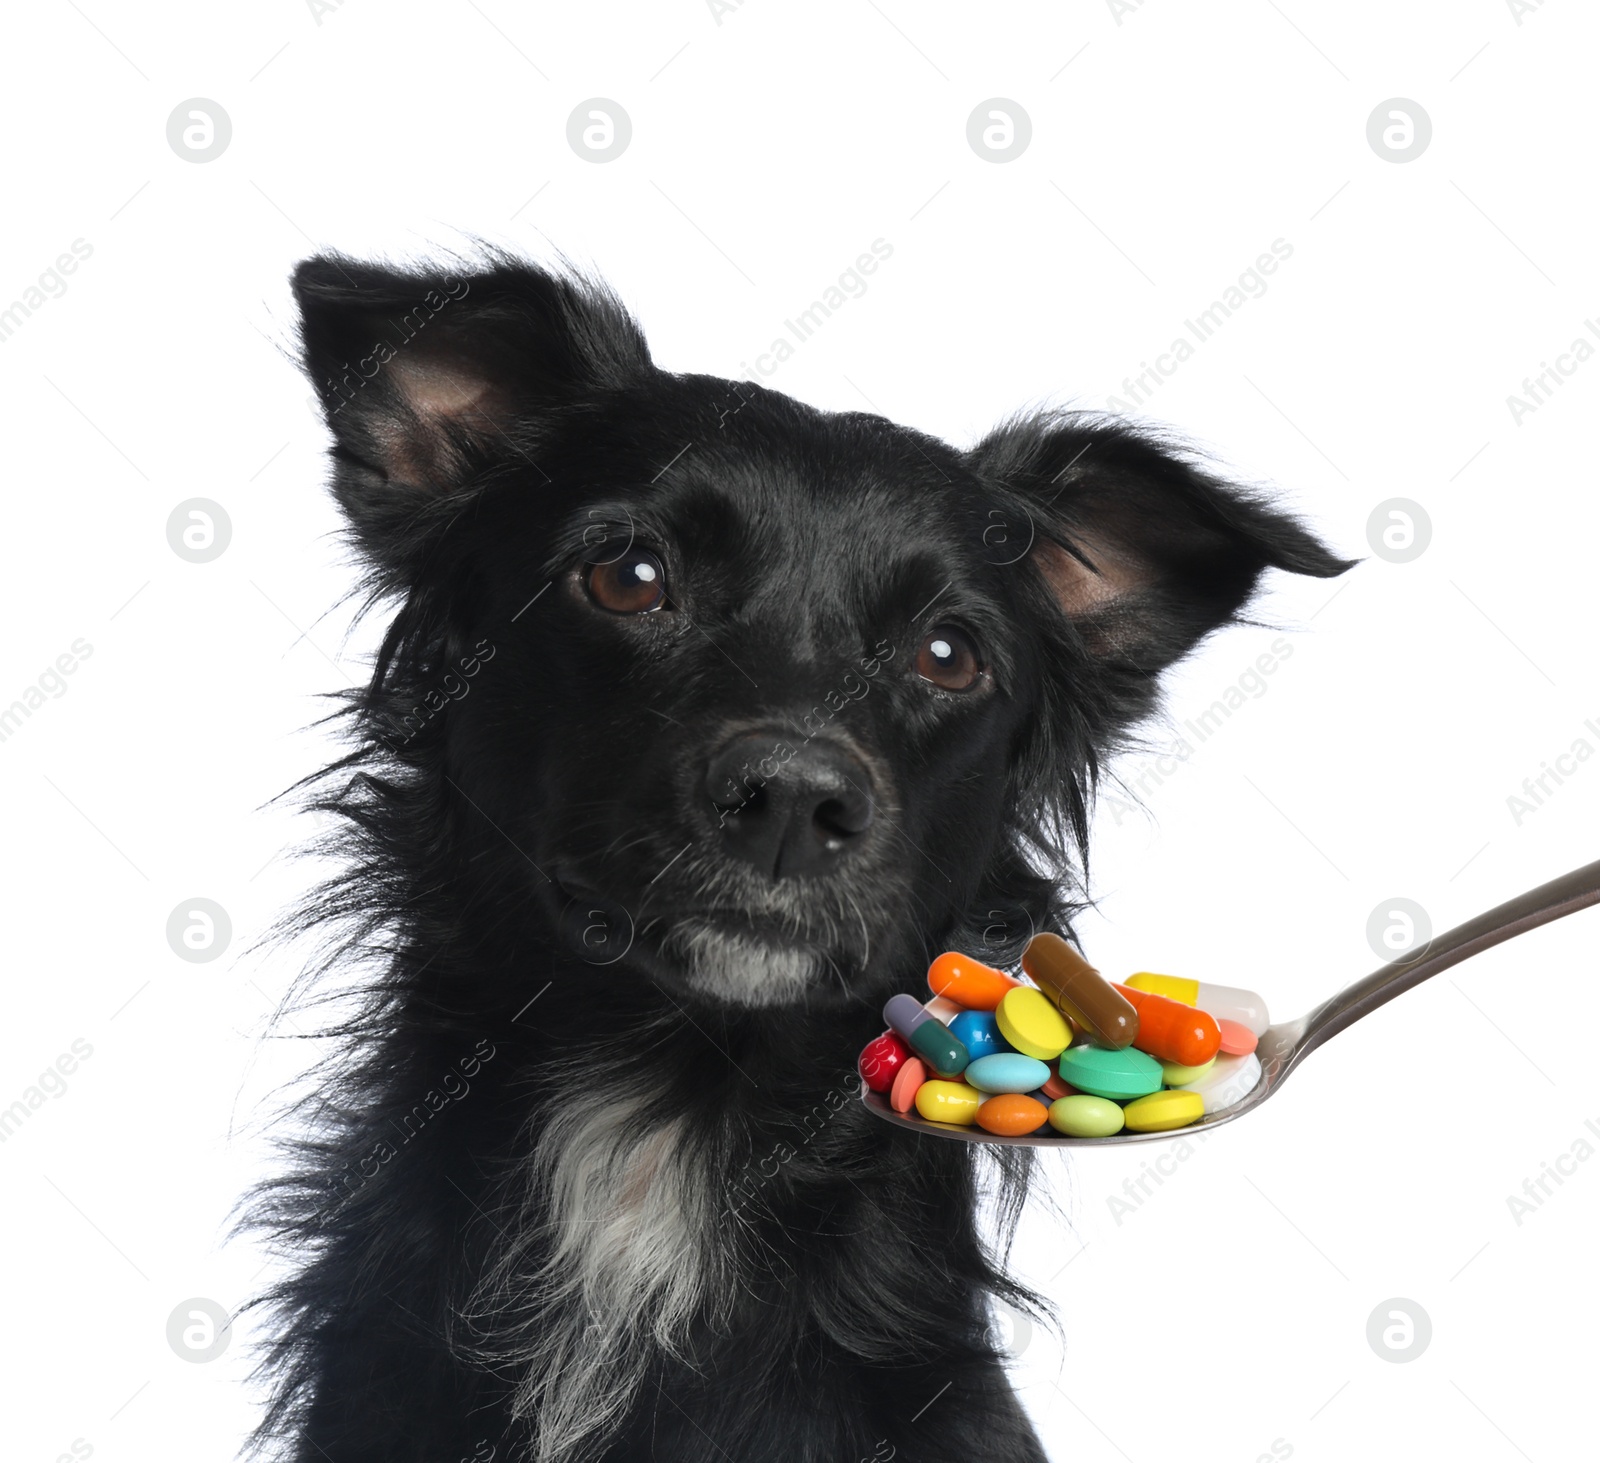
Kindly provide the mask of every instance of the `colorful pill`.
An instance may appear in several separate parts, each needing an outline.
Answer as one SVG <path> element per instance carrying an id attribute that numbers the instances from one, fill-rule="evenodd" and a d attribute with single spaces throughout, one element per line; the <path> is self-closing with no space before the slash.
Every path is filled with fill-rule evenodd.
<path id="1" fill-rule="evenodd" d="M 1168 1087 L 1180 1087 L 1203 1079 L 1213 1068 L 1216 1058 L 1199 1065 L 1189 1066 L 1168 1062 L 1162 1064 L 1163 1083 Z"/>
<path id="2" fill-rule="evenodd" d="M 893 1111 L 904 1114 L 909 1112 L 913 1106 L 916 1093 L 928 1078 L 926 1066 L 919 1058 L 911 1056 L 900 1066 L 889 1091 L 889 1102 Z"/>
<path id="3" fill-rule="evenodd" d="M 1045 931 L 1033 937 L 1022 955 L 1023 969 L 1076 1028 L 1106 1047 L 1119 1048 L 1131 1045 L 1138 1025 L 1138 1015 L 1128 1000 L 1060 936 Z"/>
<path id="4" fill-rule="evenodd" d="M 1038 1089 L 1051 1076 L 1047 1062 L 1014 1052 L 984 1056 L 972 1061 L 961 1075 L 968 1085 L 988 1094 L 1026 1094 Z"/>
<path id="5" fill-rule="evenodd" d="M 1061 936 L 1046 932 L 1030 940 L 1021 962 L 1031 986 L 957 952 L 944 952 L 928 968 L 929 1000 L 897 994 L 883 1008 L 890 1029 L 867 1044 L 858 1057 L 858 1072 L 869 1091 L 887 1094 L 887 1105 L 898 1114 L 916 1113 L 926 1122 L 980 1128 L 995 1136 L 1024 1137 L 1049 1129 L 1073 1138 L 1108 1138 L 1120 1132 L 1158 1133 L 1181 1128 L 1233 1106 L 1258 1089 L 1263 1075 L 1256 1044 L 1269 1025 L 1265 1002 L 1250 991 L 1143 971 L 1121 983 L 1110 982 Z"/>
<path id="6" fill-rule="evenodd" d="M 1042 992 L 1028 987 L 1018 986 L 1005 994 L 995 1012 L 996 1022 L 1002 1036 L 1019 1053 L 1042 1060 L 1053 1060 L 1068 1047 L 1073 1029 Z"/>
<path id="7" fill-rule="evenodd" d="M 1114 1100 L 1132 1099 L 1159 1091 L 1162 1086 L 1162 1066 L 1151 1056 L 1131 1047 L 1119 1049 L 1087 1045 L 1068 1048 L 1059 1059 L 1059 1075 L 1083 1093 Z"/>
<path id="8" fill-rule="evenodd" d="M 1221 1034 L 1221 1052 L 1228 1055 L 1245 1055 L 1255 1050 L 1258 1040 L 1257 1035 L 1242 1023 L 1229 1019 L 1219 1019 L 1218 1023 Z"/>
<path id="9" fill-rule="evenodd" d="M 964 1010 L 948 1023 L 952 1033 L 967 1049 L 970 1060 L 975 1061 L 982 1057 L 1012 1050 L 1001 1035 L 993 1013 L 989 1011 Z"/>
<path id="10" fill-rule="evenodd" d="M 883 1009 L 884 1018 L 894 1032 L 898 1033 L 914 1051 L 923 1057 L 932 1071 L 942 1078 L 958 1076 L 968 1064 L 968 1054 L 965 1048 L 944 1023 L 929 1013 L 913 996 L 901 993 L 891 997 Z"/>
<path id="11" fill-rule="evenodd" d="M 924 1120 L 970 1126 L 975 1123 L 978 1110 L 984 1100 L 984 1095 L 962 1082 L 943 1080 L 929 1080 L 917 1088 L 914 1101 L 917 1111 Z"/>
<path id="12" fill-rule="evenodd" d="M 1266 1004 L 1260 996 L 1244 989 L 1215 985 L 1186 978 L 1141 971 L 1129 977 L 1127 985 L 1139 990 L 1159 995 L 1208 1012 L 1219 1022 L 1225 1019 L 1238 1022 L 1258 1037 L 1266 1031 L 1269 1023 Z"/>
<path id="13" fill-rule="evenodd" d="M 993 1011 L 1009 989 L 1019 986 L 1019 982 L 958 952 L 946 952 L 935 959 L 929 969 L 927 978 L 930 989 L 937 995 L 946 996 L 970 1010 Z"/>
<path id="14" fill-rule="evenodd" d="M 1218 1057 L 1208 1076 L 1186 1086 L 1185 1090 L 1193 1092 L 1203 1099 L 1206 1115 L 1221 1112 L 1236 1104 L 1253 1091 L 1261 1079 L 1262 1072 L 1259 1056 L 1252 1052 L 1241 1055 L 1223 1055 Z"/>
<path id="15" fill-rule="evenodd" d="M 1124 1123 L 1131 1131 L 1154 1132 L 1183 1127 L 1204 1116 L 1206 1110 L 1204 1101 L 1199 1093 L 1176 1089 L 1153 1093 L 1129 1102 L 1123 1110 Z"/>
<path id="16" fill-rule="evenodd" d="M 1085 1094 L 1073 1094 L 1054 1101 L 1048 1111 L 1048 1120 L 1051 1127 L 1066 1136 L 1082 1138 L 1112 1137 L 1124 1127 L 1124 1109 L 1115 1102 L 1102 1097 Z"/>
<path id="17" fill-rule="evenodd" d="M 899 1035 L 891 1031 L 871 1040 L 863 1049 L 858 1058 L 858 1072 L 870 1091 L 881 1093 L 889 1090 L 898 1071 L 910 1055 L 909 1048 Z"/>
<path id="18" fill-rule="evenodd" d="M 1138 1009 L 1138 1026 L 1133 1045 L 1163 1061 L 1188 1066 L 1201 1066 L 1213 1059 L 1220 1048 L 1220 1030 L 1216 1021 L 1208 1012 L 1158 994 L 1147 992 L 1134 987 L 1119 985 L 1115 988 Z"/>
<path id="19" fill-rule="evenodd" d="M 975 1123 L 990 1133 L 1007 1136 L 1021 1136 L 1035 1132 L 1048 1121 L 1048 1109 L 1033 1097 L 1023 1094 L 1003 1094 L 990 1097 L 979 1106 L 976 1115 Z"/>
<path id="20" fill-rule="evenodd" d="M 1053 1101 L 1076 1093 L 1076 1089 L 1061 1079 L 1059 1075 L 1052 1073 L 1042 1086 L 1041 1090 L 1049 1100 Z"/>

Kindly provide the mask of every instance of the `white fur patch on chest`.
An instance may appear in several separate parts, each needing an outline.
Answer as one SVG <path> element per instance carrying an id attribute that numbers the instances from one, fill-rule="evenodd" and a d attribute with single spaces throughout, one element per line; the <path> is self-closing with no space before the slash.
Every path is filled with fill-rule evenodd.
<path id="1" fill-rule="evenodd" d="M 685 1143 L 682 1119 L 653 1123 L 644 1116 L 645 1100 L 631 1096 L 599 1101 L 580 1099 L 553 1114 L 539 1135 L 521 1209 L 501 1210 L 503 1244 L 470 1306 L 467 1320 L 482 1342 L 470 1349 L 521 1371 L 512 1409 L 535 1425 L 537 1463 L 577 1463 L 599 1452 L 636 1397 L 653 1356 L 680 1356 L 693 1321 L 716 1318 L 729 1293 L 716 1189 L 706 1159 Z"/>

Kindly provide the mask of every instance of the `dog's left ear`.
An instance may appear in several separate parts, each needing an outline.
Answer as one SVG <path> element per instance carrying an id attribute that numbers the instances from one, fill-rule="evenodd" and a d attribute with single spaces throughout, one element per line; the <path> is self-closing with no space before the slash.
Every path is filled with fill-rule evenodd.
<path id="1" fill-rule="evenodd" d="M 1091 657 L 1116 679 L 1150 679 L 1190 651 L 1207 634 L 1234 619 L 1268 567 L 1320 577 L 1337 576 L 1358 561 L 1339 558 L 1294 517 L 1203 469 L 1192 456 L 1124 423 L 1095 414 L 1066 412 L 1008 422 L 967 453 L 969 465 L 995 488 L 1018 498 L 1033 522 L 1034 541 L 1026 560 Z"/>

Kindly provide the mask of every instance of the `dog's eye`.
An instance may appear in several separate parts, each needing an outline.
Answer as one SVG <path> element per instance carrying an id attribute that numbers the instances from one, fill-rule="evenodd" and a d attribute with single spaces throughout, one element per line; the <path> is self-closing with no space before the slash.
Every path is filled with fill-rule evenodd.
<path id="1" fill-rule="evenodd" d="M 665 575 L 660 561 L 653 553 L 640 549 L 632 549 L 613 562 L 590 565 L 586 572 L 585 581 L 591 599 L 603 609 L 616 614 L 640 614 L 658 609 L 665 601 Z"/>
<path id="2" fill-rule="evenodd" d="M 961 691 L 969 689 L 979 680 L 983 669 L 976 646 L 964 632 L 952 626 L 939 626 L 923 639 L 916 657 L 916 669 L 919 676 L 944 690 Z"/>

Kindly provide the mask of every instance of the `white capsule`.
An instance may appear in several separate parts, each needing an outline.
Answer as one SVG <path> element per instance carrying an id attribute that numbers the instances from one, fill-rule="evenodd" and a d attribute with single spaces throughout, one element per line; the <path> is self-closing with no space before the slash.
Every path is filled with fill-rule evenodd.
<path id="1" fill-rule="evenodd" d="M 1261 1064 L 1256 1054 L 1252 1052 L 1244 1055 L 1219 1055 L 1211 1069 L 1204 1077 L 1192 1082 L 1180 1084 L 1179 1089 L 1201 1094 L 1206 1115 L 1219 1113 L 1236 1104 L 1254 1090 L 1262 1076 Z"/>
<path id="2" fill-rule="evenodd" d="M 1269 1021 L 1266 1004 L 1261 996 L 1243 989 L 1210 984 L 1183 977 L 1141 972 L 1130 977 L 1125 983 L 1132 988 L 1166 997 L 1207 1012 L 1216 1020 L 1232 1020 L 1246 1027 L 1259 1038 L 1268 1029 Z"/>

